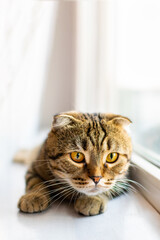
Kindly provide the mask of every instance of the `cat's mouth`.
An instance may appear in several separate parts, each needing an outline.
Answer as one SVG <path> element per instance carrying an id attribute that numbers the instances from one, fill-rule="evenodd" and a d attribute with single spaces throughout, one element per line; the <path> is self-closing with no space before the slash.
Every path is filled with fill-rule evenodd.
<path id="1" fill-rule="evenodd" d="M 105 192 L 111 188 L 109 186 L 104 188 L 104 187 L 96 185 L 90 189 L 87 189 L 86 194 L 89 195 L 95 195 L 100 194 L 104 192 Z"/>
<path id="2" fill-rule="evenodd" d="M 97 185 L 96 185 L 89 191 L 93 191 L 93 192 L 102 190 L 102 188 L 104 192 L 104 188 L 104 187 Z M 108 185 L 106 188 L 105 186 L 105 190 L 109 189 L 110 187 Z"/>
<path id="3" fill-rule="evenodd" d="M 90 190 L 88 191 L 92 193 L 93 191 L 93 193 L 98 192 L 99 192 L 100 189 L 96 186 Z"/>
<path id="4" fill-rule="evenodd" d="M 83 193 L 87 195 L 95 195 L 100 194 L 104 192 L 106 192 L 111 188 L 112 184 L 102 185 L 98 183 L 99 184 L 93 184 L 89 186 L 89 185 L 82 187 L 81 185 L 79 186 L 74 186 L 76 185 L 72 186 L 76 189 L 75 190 L 81 193 Z"/>

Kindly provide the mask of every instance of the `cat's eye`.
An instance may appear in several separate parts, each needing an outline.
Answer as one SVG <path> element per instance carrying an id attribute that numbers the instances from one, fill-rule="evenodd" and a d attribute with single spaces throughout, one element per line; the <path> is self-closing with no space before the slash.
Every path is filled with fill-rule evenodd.
<path id="1" fill-rule="evenodd" d="M 119 154 L 115 152 L 111 152 L 113 153 L 108 154 L 106 160 L 107 163 L 113 163 L 118 160 L 118 158 Z"/>
<path id="2" fill-rule="evenodd" d="M 70 155 L 72 160 L 78 163 L 80 163 L 84 161 L 84 157 L 85 158 L 83 153 L 77 152 L 72 152 Z"/>

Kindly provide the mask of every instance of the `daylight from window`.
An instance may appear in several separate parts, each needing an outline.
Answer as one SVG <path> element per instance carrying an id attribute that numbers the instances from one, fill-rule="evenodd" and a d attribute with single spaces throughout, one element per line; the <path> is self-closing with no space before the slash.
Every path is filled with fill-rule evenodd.
<path id="1" fill-rule="evenodd" d="M 160 113 L 159 111 L 160 101 L 160 33 L 159 29 L 160 23 L 160 2 L 156 0 L 150 1 L 129 1 L 116 1 L 116 7 L 117 11 L 116 18 L 116 72 L 116 79 L 118 88 L 117 107 L 121 113 L 130 117 L 133 122 L 132 132 L 134 145 L 134 150 L 150 161 L 160 166 Z"/>

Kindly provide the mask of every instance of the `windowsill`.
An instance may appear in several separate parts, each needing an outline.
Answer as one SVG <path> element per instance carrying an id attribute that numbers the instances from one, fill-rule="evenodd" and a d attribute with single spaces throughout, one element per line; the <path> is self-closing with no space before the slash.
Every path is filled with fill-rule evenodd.
<path id="1" fill-rule="evenodd" d="M 160 213 L 160 168 L 159 168 L 155 166 L 151 163 L 135 153 L 133 153 L 132 159 L 132 163 L 135 165 L 132 167 L 131 176 L 133 180 L 135 180 L 143 186 L 144 187 L 138 187 L 139 190 L 143 195 L 158 212 Z"/>
<path id="2" fill-rule="evenodd" d="M 107 211 L 103 214 L 93 217 L 84 217 L 79 215 L 74 211 L 73 206 L 63 203 L 58 207 L 55 203 L 51 208 L 44 212 L 39 214 L 27 214 L 19 213 L 17 206 L 17 202 L 19 198 L 24 192 L 24 175 L 26 171 L 26 167 L 22 165 L 12 163 L 8 163 L 7 159 L 2 159 L 6 162 L 6 166 L 2 172 L 0 184 L 1 193 L 0 216 L 0 226 L 1 238 L 5 240 L 22 240 L 50 239 L 69 240 L 85 240 L 89 239 L 102 240 L 110 239 L 115 240 L 131 240 L 140 239 L 151 240 L 149 239 L 159 240 L 160 232 L 160 216 L 150 204 L 143 197 L 140 193 L 130 193 L 114 199 L 109 202 Z"/>

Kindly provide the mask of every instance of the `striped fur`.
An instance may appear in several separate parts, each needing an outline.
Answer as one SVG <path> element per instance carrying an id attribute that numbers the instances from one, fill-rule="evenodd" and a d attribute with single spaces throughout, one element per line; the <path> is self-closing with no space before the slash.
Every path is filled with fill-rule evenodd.
<path id="1" fill-rule="evenodd" d="M 119 115 L 94 113 L 94 114 L 74 112 L 68 112 L 59 114 L 54 117 L 52 128 L 46 140 L 42 146 L 39 155 L 32 163 L 26 174 L 26 193 L 19 201 L 18 206 L 22 212 L 37 212 L 45 210 L 48 207 L 57 199 L 67 199 L 71 200 L 75 199 L 75 210 L 85 215 L 95 215 L 105 211 L 106 206 L 109 196 L 113 193 L 113 189 L 119 181 L 125 179 L 129 165 L 129 161 L 131 156 L 132 148 L 131 140 L 124 127 L 131 122 L 128 118 Z M 70 153 L 75 151 L 83 153 L 85 157 L 84 163 L 75 163 L 70 157 Z M 106 156 L 112 152 L 117 152 L 119 155 L 118 160 L 112 164 L 106 164 Z M 93 181 L 93 176 L 99 176 L 102 178 L 95 188 L 95 183 Z"/>

